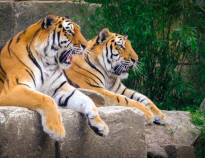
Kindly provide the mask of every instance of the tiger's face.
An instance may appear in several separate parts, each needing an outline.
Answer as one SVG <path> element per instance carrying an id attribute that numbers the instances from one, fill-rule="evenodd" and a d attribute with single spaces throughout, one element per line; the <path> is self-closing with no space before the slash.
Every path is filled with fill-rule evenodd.
<path id="1" fill-rule="evenodd" d="M 124 79 L 128 77 L 128 69 L 131 68 L 137 64 L 138 58 L 137 54 L 136 53 L 132 47 L 130 41 L 126 38 L 129 38 L 127 36 L 123 36 L 119 34 L 109 32 L 109 30 L 107 29 L 103 29 L 94 41 L 90 41 L 88 45 L 89 48 L 93 49 L 98 56 L 100 62 L 103 66 L 106 71 L 118 76 L 122 79 Z M 89 46 L 92 45 L 91 47 Z"/>
<path id="2" fill-rule="evenodd" d="M 87 42 L 86 40 L 80 31 L 80 27 L 75 23 L 73 22 L 68 18 L 64 17 L 60 17 L 52 15 L 50 15 L 45 18 L 44 18 L 42 22 L 42 26 L 43 30 L 41 35 L 40 36 L 48 35 L 48 40 L 47 42 L 43 44 L 43 57 L 46 63 L 55 64 L 55 63 L 59 65 L 60 67 L 64 69 L 69 67 L 72 61 L 72 55 L 75 54 L 81 54 L 84 50 L 86 48 Z"/>

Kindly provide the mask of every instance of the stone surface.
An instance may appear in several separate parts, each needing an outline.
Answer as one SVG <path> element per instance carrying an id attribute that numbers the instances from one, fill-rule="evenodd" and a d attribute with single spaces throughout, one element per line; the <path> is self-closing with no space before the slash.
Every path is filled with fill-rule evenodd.
<path id="1" fill-rule="evenodd" d="M 151 155 L 156 156 L 160 156 L 163 158 L 171 157 L 176 158 L 186 157 L 186 155 L 190 155 L 190 156 L 194 155 L 193 144 L 199 135 L 200 133 L 190 121 L 190 116 L 189 112 L 179 111 L 164 111 L 164 112 L 167 116 L 166 126 L 153 125 L 149 126 L 148 124 L 145 128 L 146 134 L 147 149 L 149 154 Z"/>
<path id="2" fill-rule="evenodd" d="M 147 157 L 150 158 L 180 158 L 184 157 L 190 158 L 194 158 L 194 154 L 193 145 L 200 133 L 191 122 L 190 119 L 191 119 L 190 114 L 189 112 L 179 111 L 163 111 L 167 116 L 166 125 L 164 126 L 155 125 L 155 124 L 145 126 L 145 130 L 146 134 L 145 134 L 147 146 Z M 112 101 L 106 97 L 99 98 L 97 93 L 92 92 L 96 94 L 91 94 L 94 96 L 96 95 L 95 99 L 95 103 L 97 103 L 99 99 L 100 100 L 104 99 L 105 106 L 109 106 L 114 105 Z M 189 157 L 186 156 L 189 155 Z"/>
<path id="3" fill-rule="evenodd" d="M 205 97 L 200 105 L 200 109 L 201 111 L 205 111 Z"/>
<path id="4" fill-rule="evenodd" d="M 0 46 L 2 46 L 7 40 L 13 36 L 14 30 L 15 20 L 14 16 L 14 12 L 12 8 L 12 5 L 8 2 L 1 2 L 0 0 Z"/>
<path id="5" fill-rule="evenodd" d="M 5 42 L 16 34 L 20 31 L 25 29 L 30 25 L 36 22 L 42 18 L 49 14 L 54 14 L 60 16 L 69 16 L 72 20 L 80 25 L 85 35 L 89 27 L 85 25 L 85 24 L 83 19 L 86 19 L 89 15 L 93 14 L 95 9 L 97 5 L 95 4 L 89 4 L 85 2 L 78 2 L 52 1 L 35 1 L 14 2 L 10 1 L 6 0 L 8 1 L 0 1 L 0 46 L 2 46 Z"/>
<path id="6" fill-rule="evenodd" d="M 39 115 L 37 113 L 24 108 L 9 107 L 0 107 L 0 157 L 3 158 L 46 158 L 44 157 L 53 158 L 55 157 L 55 150 L 54 141 L 49 138 L 46 134 L 42 132 L 42 129 Z"/>
<path id="7" fill-rule="evenodd" d="M 106 137 L 102 137 L 96 136 L 92 130 L 88 127 L 86 119 L 78 113 L 67 109 L 59 109 L 62 114 L 67 136 L 61 142 L 56 142 L 43 132 L 42 129 L 39 115 L 37 113 L 24 108 L 14 107 L 0 107 L 0 157 L 3 158 L 49 158 L 65 158 L 69 157 L 76 158 L 80 157 L 93 158 L 99 157 L 104 158 L 118 157 L 119 158 L 136 158 L 134 157 L 142 158 L 146 158 L 146 148 L 144 126 L 144 119 L 141 114 L 134 110 L 128 108 L 116 107 L 99 108 L 100 114 L 110 128 L 110 134 Z"/>

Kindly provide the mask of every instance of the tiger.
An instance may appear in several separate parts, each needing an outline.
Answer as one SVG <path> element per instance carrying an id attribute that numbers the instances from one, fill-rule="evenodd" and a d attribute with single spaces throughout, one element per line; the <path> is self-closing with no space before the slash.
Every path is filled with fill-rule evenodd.
<path id="1" fill-rule="evenodd" d="M 88 41 L 88 45 L 86 49 L 86 52 L 81 55 L 74 55 L 72 64 L 70 68 L 65 70 L 65 74 L 67 75 L 67 79 L 69 83 L 77 88 L 82 88 L 97 92 L 98 93 L 109 98 L 118 105 L 129 107 L 133 107 L 143 112 L 148 124 L 152 123 L 161 124 L 165 124 L 166 115 L 159 109 L 157 107 L 149 98 L 142 94 L 126 87 L 120 80 L 128 78 L 128 68 L 136 67 L 138 60 L 138 56 L 132 47 L 127 35 L 124 36 L 119 34 L 110 32 L 108 28 L 104 28 L 94 39 Z"/>
<path id="2" fill-rule="evenodd" d="M 91 99 L 68 83 L 64 74 L 63 70 L 70 67 L 72 60 L 72 55 L 82 53 L 87 45 L 87 41 L 82 34 L 79 26 L 67 17 L 61 17 L 54 15 L 48 15 L 41 19 L 36 23 L 31 25 L 26 29 L 20 32 L 8 41 L 1 50 L 0 55 L 0 106 L 14 106 L 24 107 L 36 111 L 40 114 L 43 131 L 47 133 L 52 139 L 58 140 L 65 137 L 65 130 L 60 112 L 59 112 L 58 107 L 67 108 L 72 109 L 85 115 L 92 130 L 100 136 L 105 136 L 109 134 L 109 129 L 106 123 L 101 118 L 95 104 Z"/>

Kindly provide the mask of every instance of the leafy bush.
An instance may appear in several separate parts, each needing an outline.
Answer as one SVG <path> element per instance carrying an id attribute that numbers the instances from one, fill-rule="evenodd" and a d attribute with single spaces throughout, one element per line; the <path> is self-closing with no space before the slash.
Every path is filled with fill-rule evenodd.
<path id="1" fill-rule="evenodd" d="M 102 28 L 107 27 L 112 31 L 122 34 L 128 34 L 129 39 L 138 55 L 140 60 L 138 70 L 132 71 L 131 69 L 129 78 L 123 82 L 129 87 L 145 94 L 153 100 L 161 109 L 196 109 L 197 107 L 205 96 L 204 84 L 205 78 L 205 69 L 203 69 L 204 63 L 204 56 L 205 44 L 201 42 L 202 36 L 199 31 L 204 30 L 203 18 L 205 20 L 205 15 L 195 1 L 173 0 L 134 0 L 87 0 L 88 2 L 92 2 L 100 4 L 93 15 L 86 19 L 79 19 L 87 24 L 86 33 L 87 39 L 93 38 Z M 194 76 L 192 74 L 197 70 Z"/>
<path id="2" fill-rule="evenodd" d="M 205 156 L 205 112 L 201 112 L 197 111 L 198 112 L 193 112 L 192 115 L 192 123 L 195 124 L 196 128 L 198 128 L 201 132 L 200 136 L 199 136 L 194 145 L 195 147 L 196 153 L 196 157 L 199 158 L 204 158 Z"/>

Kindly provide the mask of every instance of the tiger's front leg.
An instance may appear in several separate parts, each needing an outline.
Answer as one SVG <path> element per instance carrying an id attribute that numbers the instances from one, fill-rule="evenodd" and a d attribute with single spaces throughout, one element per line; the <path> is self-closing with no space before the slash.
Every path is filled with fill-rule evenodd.
<path id="1" fill-rule="evenodd" d="M 22 84 L 23 85 L 19 85 L 13 86 L 7 90 L 3 89 L 0 96 L 0 106 L 16 106 L 28 108 L 32 110 L 34 110 L 40 113 L 41 114 L 41 118 L 43 129 L 49 135 L 54 139 L 58 140 L 64 137 L 65 136 L 65 132 L 63 124 L 61 119 L 61 115 L 58 111 L 57 106 L 52 98 L 39 92 L 32 89 L 27 86 Z"/>
<path id="2" fill-rule="evenodd" d="M 118 87 L 121 87 L 117 89 L 116 93 L 126 96 L 129 98 L 134 100 L 142 104 L 147 108 L 151 110 L 151 112 L 155 115 L 154 122 L 154 123 L 159 124 L 163 124 L 165 123 L 166 115 L 162 113 L 162 112 L 149 98 L 142 94 L 133 90 L 126 88 L 120 81 Z"/>
<path id="3" fill-rule="evenodd" d="M 100 118 L 98 111 L 95 105 L 92 100 L 81 92 L 76 89 L 68 84 L 69 83 L 65 83 L 59 86 L 61 87 L 54 91 L 54 92 L 52 95 L 52 96 L 58 104 L 60 106 L 64 108 L 68 108 L 84 114 L 87 118 L 88 119 L 88 123 L 92 130 L 97 134 L 101 136 L 105 136 L 108 135 L 109 131 L 109 129 L 105 122 Z"/>

